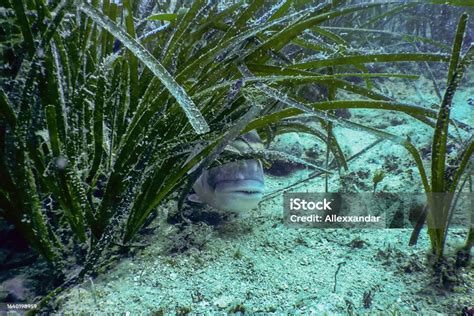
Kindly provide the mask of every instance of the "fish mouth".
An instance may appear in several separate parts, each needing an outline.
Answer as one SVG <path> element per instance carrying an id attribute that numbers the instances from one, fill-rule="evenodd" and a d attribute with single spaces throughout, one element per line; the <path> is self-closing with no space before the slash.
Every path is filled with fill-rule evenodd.
<path id="1" fill-rule="evenodd" d="M 264 185 L 263 181 L 251 179 L 246 179 L 244 180 L 235 180 L 221 181 L 215 184 L 215 193 L 221 194 L 225 194 L 238 195 L 243 197 L 252 198 L 262 198 L 264 190 Z"/>

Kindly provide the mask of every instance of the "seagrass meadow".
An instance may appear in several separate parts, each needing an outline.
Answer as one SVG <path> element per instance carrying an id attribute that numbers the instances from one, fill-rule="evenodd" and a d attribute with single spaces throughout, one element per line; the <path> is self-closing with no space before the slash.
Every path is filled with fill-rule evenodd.
<path id="1" fill-rule="evenodd" d="M 173 0 L 0 0 L 0 313 L 56 314 L 145 314 L 162 315 L 265 314 L 327 315 L 338 314 L 415 315 L 419 314 L 474 315 L 474 271 L 472 261 L 474 234 L 473 156 L 474 152 L 474 0 L 381 1 L 347 0 L 306 1 L 294 0 L 255 1 Z M 288 226 L 283 195 L 290 193 L 350 194 L 384 201 L 375 209 L 384 216 L 384 227 L 307 228 Z M 415 195 L 418 202 L 403 203 Z"/>

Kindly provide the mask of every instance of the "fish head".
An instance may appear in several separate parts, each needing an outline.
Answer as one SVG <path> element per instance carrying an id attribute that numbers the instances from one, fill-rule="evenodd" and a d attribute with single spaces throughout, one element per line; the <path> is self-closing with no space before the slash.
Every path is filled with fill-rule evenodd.
<path id="1" fill-rule="evenodd" d="M 203 171 L 193 187 L 199 199 L 217 209 L 227 211 L 238 212 L 252 209 L 256 207 L 263 196 L 265 187 L 263 169 L 261 162 L 255 159 L 248 159 L 231 162 L 215 167 Z M 230 146 L 241 152 L 248 151 L 249 146 L 253 149 L 263 149 L 263 144 L 255 131 L 252 131 L 235 140 Z"/>

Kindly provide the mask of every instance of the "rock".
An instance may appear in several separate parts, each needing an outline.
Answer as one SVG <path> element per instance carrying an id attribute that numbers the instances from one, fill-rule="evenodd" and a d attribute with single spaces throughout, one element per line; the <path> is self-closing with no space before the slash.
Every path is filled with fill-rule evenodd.
<path id="1" fill-rule="evenodd" d="M 326 99 L 328 95 L 328 91 L 326 87 L 322 85 L 313 84 L 311 85 L 305 85 L 300 87 L 298 91 L 298 95 L 302 97 L 304 99 L 309 102 L 318 102 Z"/>
<path id="2" fill-rule="evenodd" d="M 222 296 L 221 296 L 214 301 L 214 305 L 221 309 L 224 309 L 230 306 L 234 300 L 234 299 L 232 296 L 224 295 Z"/>
<path id="3" fill-rule="evenodd" d="M 0 292 L 0 297 L 2 301 L 11 302 L 22 302 L 26 301 L 27 296 L 28 292 L 25 279 L 21 276 L 17 276 L 3 282 L 0 286 L 1 291 Z"/>
<path id="4" fill-rule="evenodd" d="M 352 115 L 349 109 L 342 108 L 344 109 L 337 109 L 334 111 L 334 115 L 337 117 L 345 119 L 349 119 L 353 116 Z"/>
<path id="5" fill-rule="evenodd" d="M 4 287 L 3 289 L 3 285 L 0 285 L 0 302 L 5 302 L 8 296 L 8 292 Z"/>
<path id="6" fill-rule="evenodd" d="M 272 162 L 271 167 L 267 168 L 265 171 L 269 174 L 280 177 L 285 176 L 286 176 L 297 170 L 305 169 L 305 166 L 300 164 L 285 162 L 287 161 L 281 161 L 277 160 Z"/>
<path id="7" fill-rule="evenodd" d="M 269 148 L 270 150 L 282 152 L 289 155 L 299 158 L 301 158 L 305 149 L 301 141 L 300 136 L 296 133 L 286 133 L 277 136 L 271 144 Z M 297 163 L 280 160 L 276 160 L 271 162 L 271 166 L 268 168 L 266 168 L 266 172 L 272 175 L 277 176 L 286 176 L 292 173 L 293 171 L 303 169 L 305 168 L 305 166 Z"/>
<path id="8" fill-rule="evenodd" d="M 287 133 L 276 136 L 269 149 L 286 153 L 297 157 L 301 157 L 304 151 L 304 147 L 301 143 L 301 139 L 297 133 Z"/>

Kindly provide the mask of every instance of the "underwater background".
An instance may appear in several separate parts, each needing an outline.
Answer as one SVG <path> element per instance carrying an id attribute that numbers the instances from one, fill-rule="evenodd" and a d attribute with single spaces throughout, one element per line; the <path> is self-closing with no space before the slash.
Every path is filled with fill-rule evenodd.
<path id="1" fill-rule="evenodd" d="M 473 194 L 474 68 L 474 2 L 470 0 L 384 1 L 335 0 L 329 1 L 266 1 L 0 0 L 0 44 L 2 56 L 0 89 L 0 315 L 32 313 L 44 314 L 261 315 L 358 315 L 474 315 L 474 272 L 471 253 L 474 240 Z M 290 224 L 288 197 L 336 196 L 348 199 L 348 207 L 330 214 L 382 215 L 384 221 L 377 227 L 358 225 L 326 226 Z M 377 204 L 368 208 L 354 199 Z"/>

